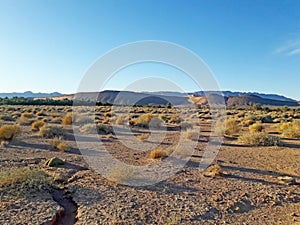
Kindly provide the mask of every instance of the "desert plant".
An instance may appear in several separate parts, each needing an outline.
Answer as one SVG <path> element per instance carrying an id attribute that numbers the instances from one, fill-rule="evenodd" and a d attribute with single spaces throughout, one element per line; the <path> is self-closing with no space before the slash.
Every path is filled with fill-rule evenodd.
<path id="1" fill-rule="evenodd" d="M 18 125 L 4 125 L 0 127 L 0 140 L 9 141 L 13 139 L 20 131 L 20 129 Z"/>
<path id="2" fill-rule="evenodd" d="M 44 126 L 45 123 L 42 121 L 36 121 L 32 123 L 32 131 L 39 131 L 42 126 Z"/>
<path id="3" fill-rule="evenodd" d="M 167 157 L 168 155 L 166 151 L 160 148 L 157 148 L 153 150 L 150 152 L 150 158 L 153 159 L 158 159 Z"/>
<path id="4" fill-rule="evenodd" d="M 71 125 L 73 120 L 72 115 L 72 113 L 66 113 L 62 120 L 62 124 L 65 125 Z"/>
<path id="5" fill-rule="evenodd" d="M 63 142 L 64 141 L 60 138 L 56 137 L 54 138 L 50 140 L 49 139 L 49 144 L 55 149 L 61 150 L 62 151 L 66 151 L 67 149 L 67 144 Z"/>
<path id="6" fill-rule="evenodd" d="M 279 137 L 269 135 L 265 133 L 261 132 L 256 132 L 252 133 L 248 132 L 250 133 L 245 133 L 240 136 L 239 135 L 238 142 L 240 143 L 255 146 L 281 146 L 282 144 L 282 143 Z"/>
<path id="7" fill-rule="evenodd" d="M 145 113 L 147 114 L 143 114 L 137 118 L 131 120 L 131 125 L 137 126 L 145 128 L 149 128 L 149 123 L 153 117 L 153 115 L 149 113 Z"/>
<path id="8" fill-rule="evenodd" d="M 128 119 L 126 115 L 121 115 L 123 114 L 119 115 L 118 114 L 116 121 L 115 119 L 115 124 L 118 125 L 122 125 L 127 124 L 125 123 L 129 120 Z"/>
<path id="9" fill-rule="evenodd" d="M 138 140 L 143 141 L 148 139 L 150 135 L 147 133 L 145 133 L 137 136 Z"/>
<path id="10" fill-rule="evenodd" d="M 240 126 L 237 120 L 232 118 L 230 118 L 226 120 L 226 125 L 225 134 L 230 135 L 237 134 L 240 130 Z"/>
<path id="11" fill-rule="evenodd" d="M 7 114 L 2 114 L 4 115 L 0 115 L 0 120 L 7 121 L 14 121 L 15 120 L 12 116 Z"/>
<path id="12" fill-rule="evenodd" d="M 31 118 L 33 118 L 33 114 L 32 113 L 24 112 L 24 114 L 23 112 L 18 120 L 18 123 L 22 125 L 29 125 L 33 122 L 35 121 Z"/>
<path id="13" fill-rule="evenodd" d="M 18 168 L 14 168 L 4 169 L 0 171 L 0 187 L 6 187 L 14 185 L 22 185 L 22 187 L 27 187 L 33 189 L 39 189 L 37 190 L 48 188 L 51 184 L 51 182 L 47 174 L 39 169 L 35 168 L 25 167 L 22 167 Z"/>
<path id="14" fill-rule="evenodd" d="M 65 129 L 64 131 L 63 127 L 58 126 L 50 125 L 45 124 L 45 125 L 41 127 L 39 132 L 39 136 L 46 138 L 48 138 L 61 137 L 61 138 L 65 136 Z"/>
<path id="15" fill-rule="evenodd" d="M 260 123 L 256 123 L 249 126 L 249 132 L 253 133 L 254 132 L 262 132 L 264 129 L 263 125 Z"/>
<path id="16" fill-rule="evenodd" d="M 198 140 L 199 136 L 199 132 L 198 132 L 195 130 L 191 129 L 187 129 L 184 134 L 184 137 L 187 139 L 192 140 L 196 140 L 194 141 Z"/>
<path id="17" fill-rule="evenodd" d="M 300 121 L 295 121 L 291 122 L 286 122 L 279 125 L 279 129 L 282 133 L 283 138 L 284 137 L 291 138 L 300 138 Z"/>

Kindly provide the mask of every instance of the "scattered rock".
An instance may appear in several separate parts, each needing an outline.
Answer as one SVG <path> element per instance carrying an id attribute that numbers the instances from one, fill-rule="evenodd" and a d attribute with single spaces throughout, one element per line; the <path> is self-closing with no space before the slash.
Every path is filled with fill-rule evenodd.
<path id="1" fill-rule="evenodd" d="M 50 159 L 46 162 L 46 166 L 53 167 L 61 165 L 64 165 L 65 163 L 64 161 L 56 157 L 54 157 Z"/>

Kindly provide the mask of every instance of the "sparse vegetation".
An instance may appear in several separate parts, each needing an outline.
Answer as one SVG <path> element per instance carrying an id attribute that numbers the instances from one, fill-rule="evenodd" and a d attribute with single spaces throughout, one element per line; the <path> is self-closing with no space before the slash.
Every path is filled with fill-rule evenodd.
<path id="1" fill-rule="evenodd" d="M 281 146 L 282 144 L 282 143 L 279 137 L 269 135 L 263 132 L 256 132 L 252 133 L 248 132 L 250 133 L 245 133 L 240 136 L 239 135 L 238 142 L 240 143 L 253 146 Z"/>
<path id="2" fill-rule="evenodd" d="M 300 138 L 300 121 L 296 121 L 292 122 L 289 122 L 283 123 L 279 125 L 279 129 L 281 132 L 283 137 L 292 138 Z"/>
<path id="3" fill-rule="evenodd" d="M 62 122 L 62 124 L 65 125 L 71 125 L 72 123 L 72 119 L 73 121 L 72 117 L 72 113 L 68 113 L 63 117 Z"/>
<path id="4" fill-rule="evenodd" d="M 4 125 L 0 127 L 0 140 L 9 141 L 11 141 L 20 131 L 20 127 L 17 125 Z"/>
<path id="5" fill-rule="evenodd" d="M 39 136 L 46 138 L 52 138 L 56 137 L 61 138 L 65 136 L 65 129 L 64 131 L 63 127 L 53 125 L 49 125 L 45 124 L 45 125 L 41 127 L 39 132 Z"/>
<path id="6" fill-rule="evenodd" d="M 147 133 L 145 133 L 137 136 L 138 140 L 143 141 L 147 140 L 148 139 L 150 135 Z"/>
<path id="7" fill-rule="evenodd" d="M 187 129 L 184 134 L 184 137 L 187 139 L 195 141 L 198 140 L 199 136 L 199 132 L 198 132 L 195 130 L 191 129 Z"/>
<path id="8" fill-rule="evenodd" d="M 24 187 L 28 187 L 32 189 L 39 189 L 48 188 L 51 183 L 49 178 L 47 174 L 39 169 L 35 168 L 25 167 L 22 167 L 18 168 L 14 168 L 4 169 L 0 171 L 0 187 L 4 187 L 21 184 Z"/>
<path id="9" fill-rule="evenodd" d="M 260 123 L 256 123 L 249 126 L 249 132 L 253 133 L 254 132 L 262 132 L 264 129 L 263 125 Z"/>
<path id="10" fill-rule="evenodd" d="M 32 131 L 39 131 L 42 126 L 44 126 L 45 123 L 42 121 L 36 121 L 32 123 Z"/>

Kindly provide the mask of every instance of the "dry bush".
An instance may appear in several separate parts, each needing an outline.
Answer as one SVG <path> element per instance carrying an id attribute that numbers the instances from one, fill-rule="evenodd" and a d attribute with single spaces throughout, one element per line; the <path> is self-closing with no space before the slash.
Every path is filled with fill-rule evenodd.
<path id="1" fill-rule="evenodd" d="M 167 157 L 168 155 L 166 151 L 160 148 L 159 148 L 152 150 L 150 153 L 150 158 L 153 159 L 158 159 Z"/>
<path id="2" fill-rule="evenodd" d="M 112 134 L 113 132 L 113 130 L 111 126 L 103 124 L 97 124 L 97 125 L 93 123 L 89 123 L 91 124 L 87 124 L 83 125 L 80 129 L 80 132 L 84 133 L 93 134 L 97 133 L 100 134 Z"/>
<path id="3" fill-rule="evenodd" d="M 39 131 L 42 126 L 44 126 L 45 123 L 42 121 L 36 121 L 32 123 L 32 129 L 30 130 L 35 131 Z"/>
<path id="4" fill-rule="evenodd" d="M 126 125 L 124 124 L 128 123 L 128 119 L 127 115 L 118 115 L 116 121 L 115 119 L 115 124 L 118 125 Z"/>
<path id="5" fill-rule="evenodd" d="M 63 127 L 58 126 L 50 125 L 45 124 L 45 125 L 41 127 L 39 132 L 39 136 L 46 138 L 48 138 L 61 137 L 61 138 L 65 136 L 65 129 L 64 131 Z"/>
<path id="6" fill-rule="evenodd" d="M 249 132 L 253 133 L 254 132 L 261 132 L 265 129 L 264 128 L 262 124 L 257 122 L 258 123 L 253 124 L 249 126 Z"/>
<path id="7" fill-rule="evenodd" d="M 148 139 L 150 135 L 147 133 L 145 133 L 137 136 L 138 140 L 143 141 Z"/>
<path id="8" fill-rule="evenodd" d="M 283 138 L 284 137 L 291 138 L 300 138 L 300 121 L 295 121 L 293 122 L 289 122 L 283 123 L 279 125 L 279 129 L 282 133 Z"/>
<path id="9" fill-rule="evenodd" d="M 18 120 L 18 123 L 22 125 L 30 125 L 33 121 L 34 123 L 33 115 L 32 113 L 24 112 L 24 114 L 23 112 Z"/>
<path id="10" fill-rule="evenodd" d="M 11 141 L 20 131 L 20 129 L 18 125 L 4 125 L 0 127 L 0 140 L 3 139 L 1 140 L 7 141 Z"/>
<path id="11" fill-rule="evenodd" d="M 226 120 L 226 126 L 225 133 L 226 135 L 230 135 L 237 134 L 239 132 L 240 132 L 241 129 L 239 123 L 236 119 L 232 118 L 230 118 Z"/>
<path id="12" fill-rule="evenodd" d="M 13 168 L 5 169 L 0 171 L 0 186 L 1 188 L 16 185 L 23 185 L 20 187 L 26 187 L 39 190 L 49 188 L 51 184 L 51 182 L 47 174 L 39 169 L 27 167 L 22 167 L 20 168 Z"/>
<path id="13" fill-rule="evenodd" d="M 143 114 L 137 118 L 131 120 L 130 124 L 136 126 L 145 128 L 149 128 L 149 124 L 151 120 L 153 117 L 153 115 L 149 113 L 145 113 L 147 114 Z"/>
<path id="14" fill-rule="evenodd" d="M 73 120 L 72 115 L 72 113 L 66 113 L 63 118 L 62 120 L 62 124 L 65 125 L 71 125 Z"/>
<path id="15" fill-rule="evenodd" d="M 49 144 L 50 144 L 52 148 L 57 149 L 62 151 L 66 151 L 67 149 L 67 144 L 63 142 L 64 141 L 60 138 L 56 137 L 54 138 L 50 140 L 49 139 Z"/>
<path id="16" fill-rule="evenodd" d="M 47 114 L 43 111 L 45 110 L 41 110 L 35 114 L 38 116 L 47 116 Z"/>
<path id="17" fill-rule="evenodd" d="M 239 135 L 238 142 L 240 143 L 253 146 L 281 146 L 282 144 L 282 143 L 279 137 L 269 135 L 265 133 L 261 132 L 256 132 L 252 133 L 248 132 L 250 133 L 245 133 L 240 136 Z"/>
<path id="18" fill-rule="evenodd" d="M 168 123 L 174 124 L 178 124 L 182 121 L 180 117 L 176 114 L 174 115 L 172 115 L 168 121 Z"/>
<path id="19" fill-rule="evenodd" d="M 191 129 L 187 129 L 184 134 L 184 137 L 187 139 L 196 141 L 197 139 L 198 141 L 199 136 L 199 132 L 198 132 L 195 130 Z"/>

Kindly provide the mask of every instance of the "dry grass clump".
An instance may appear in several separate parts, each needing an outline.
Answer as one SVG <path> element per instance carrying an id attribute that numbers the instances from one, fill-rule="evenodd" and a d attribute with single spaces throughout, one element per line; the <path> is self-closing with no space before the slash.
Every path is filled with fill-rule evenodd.
<path id="1" fill-rule="evenodd" d="M 115 119 L 115 124 L 118 125 L 125 125 L 128 121 L 127 115 L 118 115 L 116 121 Z"/>
<path id="2" fill-rule="evenodd" d="M 62 120 L 62 124 L 65 125 L 71 125 L 72 124 L 73 118 L 72 113 L 66 113 Z"/>
<path id="3" fill-rule="evenodd" d="M 153 159 L 158 159 L 167 157 L 168 155 L 166 151 L 160 148 L 159 148 L 152 150 L 150 153 L 150 158 Z"/>
<path id="4" fill-rule="evenodd" d="M 4 125 L 0 127 L 0 140 L 9 141 L 11 141 L 20 131 L 20 130 L 19 126 L 15 124 L 16 125 Z"/>
<path id="5" fill-rule="evenodd" d="M 60 138 L 56 137 L 54 138 L 49 140 L 49 144 L 55 149 L 57 149 L 61 151 L 66 151 L 67 149 L 67 144 L 63 142 L 64 141 Z"/>
<path id="6" fill-rule="evenodd" d="M 138 140 L 143 141 L 147 140 L 148 139 L 150 135 L 147 133 L 145 133 L 137 136 Z"/>
<path id="7" fill-rule="evenodd" d="M 279 137 L 269 135 L 263 132 L 256 132 L 252 133 L 248 132 L 250 133 L 245 133 L 240 136 L 239 135 L 238 142 L 240 143 L 253 146 L 282 146 L 282 143 Z"/>
<path id="8" fill-rule="evenodd" d="M 43 111 L 45 110 L 41 110 L 35 114 L 38 116 L 47 116 L 47 114 Z"/>
<path id="9" fill-rule="evenodd" d="M 185 138 L 190 140 L 197 141 L 199 137 L 199 132 L 198 132 L 195 130 L 191 129 L 187 129 L 184 134 L 184 136 Z"/>
<path id="10" fill-rule="evenodd" d="M 181 122 L 182 121 L 180 117 L 176 114 L 172 115 L 168 121 L 168 123 L 175 124 L 177 124 Z"/>
<path id="11" fill-rule="evenodd" d="M 203 173 L 203 175 L 207 177 L 211 177 L 214 178 L 214 177 L 222 175 L 222 170 L 220 166 L 221 165 L 216 164 L 214 165 L 212 165 L 207 168 Z"/>
<path id="12" fill-rule="evenodd" d="M 130 125 L 132 125 L 145 128 L 149 128 L 149 124 L 151 120 L 153 117 L 154 116 L 150 113 L 145 113 L 147 114 L 143 114 L 137 118 L 133 119 L 130 121 Z"/>
<path id="13" fill-rule="evenodd" d="M 237 120 L 233 118 L 230 118 L 225 121 L 220 119 L 216 122 L 215 129 L 215 133 L 218 135 L 224 135 L 222 134 L 230 135 L 237 134 L 241 129 L 240 125 L 238 121 L 239 120 Z"/>
<path id="14" fill-rule="evenodd" d="M 39 131 L 42 126 L 44 126 L 45 123 L 42 121 L 36 121 L 32 123 L 32 129 L 30 130 L 35 131 Z"/>
<path id="15" fill-rule="evenodd" d="M 295 121 L 293 122 L 289 122 L 283 123 L 279 125 L 279 129 L 282 133 L 283 138 L 284 137 L 291 138 L 300 138 L 300 121 Z"/>
<path id="16" fill-rule="evenodd" d="M 254 132 L 261 132 L 265 129 L 264 128 L 262 124 L 257 122 L 258 123 L 253 124 L 249 126 L 249 132 L 253 133 Z"/>
<path id="17" fill-rule="evenodd" d="M 5 169 L 0 171 L 0 187 L 6 187 L 14 185 L 22 185 L 22 187 L 27 187 L 32 189 L 36 189 L 40 190 L 49 187 L 51 183 L 49 178 L 47 174 L 39 169 L 27 167 L 22 167 L 20 168 L 13 168 Z"/>
<path id="18" fill-rule="evenodd" d="M 113 132 L 113 130 L 111 126 L 104 124 L 97 124 L 89 123 L 84 125 L 80 128 L 80 132 L 90 134 L 96 134 L 94 133 L 103 134 L 112 134 Z"/>
<path id="19" fill-rule="evenodd" d="M 23 112 L 18 120 L 18 123 L 22 125 L 30 125 L 33 121 L 34 123 L 33 115 L 32 113 L 24 112 L 24 114 Z"/>
<path id="20" fill-rule="evenodd" d="M 45 125 L 41 127 L 39 132 L 39 136 L 46 138 L 63 137 L 65 136 L 65 129 L 64 131 L 63 127 L 58 126 L 50 125 L 45 124 Z"/>

